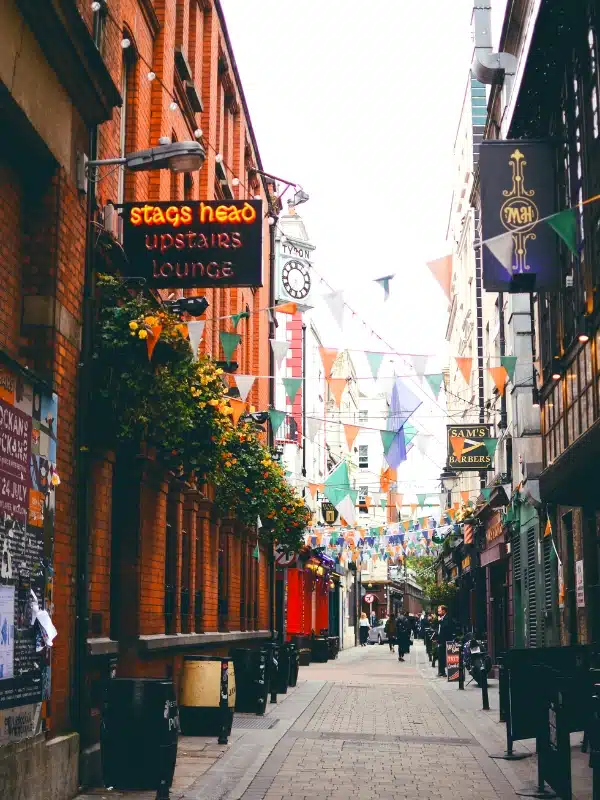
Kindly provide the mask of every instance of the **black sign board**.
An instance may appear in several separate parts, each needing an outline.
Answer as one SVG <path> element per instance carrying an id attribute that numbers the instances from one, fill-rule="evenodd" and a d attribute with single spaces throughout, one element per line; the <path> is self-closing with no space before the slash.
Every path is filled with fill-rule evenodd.
<path id="1" fill-rule="evenodd" d="M 456 642 L 446 642 L 446 669 L 448 681 L 458 681 L 459 677 L 459 663 L 460 643 Z"/>
<path id="2" fill-rule="evenodd" d="M 329 502 L 322 502 L 322 510 L 323 520 L 325 523 L 332 524 L 337 520 L 338 516 L 338 512 L 333 504 Z"/>
<path id="3" fill-rule="evenodd" d="M 487 470 L 492 469 L 492 459 L 485 446 L 484 439 L 491 438 L 491 426 L 487 424 L 465 425 L 447 425 L 447 436 L 448 466 L 455 471 Z M 460 453 L 460 459 L 455 454 L 457 448 Z"/>
<path id="4" fill-rule="evenodd" d="M 555 290 L 560 288 L 560 270 L 558 238 L 555 232 L 541 220 L 555 213 L 555 148 L 549 142 L 520 140 L 484 140 L 481 145 L 479 162 L 480 168 L 480 188 L 483 241 L 508 233 L 512 234 L 512 257 L 510 265 L 504 266 L 486 245 L 482 247 L 483 286 L 488 291 L 530 292 L 542 290 Z"/>
<path id="5" fill-rule="evenodd" d="M 171 201 L 127 203 L 122 206 L 124 248 L 129 264 L 129 276 L 146 278 L 146 285 L 157 288 L 188 288 L 262 286 L 262 233 L 264 220 L 261 200 L 229 200 L 225 201 Z"/>
<path id="6" fill-rule="evenodd" d="M 548 668 L 538 668 L 539 679 L 544 683 L 544 696 L 539 729 L 536 740 L 539 764 L 538 771 L 541 786 L 544 781 L 553 789 L 559 797 L 568 800 L 572 797 L 571 778 L 571 755 L 569 713 L 566 705 L 575 698 L 572 679 L 565 678 L 556 671 Z"/>

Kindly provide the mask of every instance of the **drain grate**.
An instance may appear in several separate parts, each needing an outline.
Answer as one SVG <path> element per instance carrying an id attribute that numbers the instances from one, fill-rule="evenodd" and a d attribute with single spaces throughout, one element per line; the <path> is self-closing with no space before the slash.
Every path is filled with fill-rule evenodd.
<path id="1" fill-rule="evenodd" d="M 279 719 L 268 716 L 263 717 L 252 715 L 235 714 L 233 722 L 233 729 L 262 729 L 266 730 L 271 729 L 279 722 Z"/>

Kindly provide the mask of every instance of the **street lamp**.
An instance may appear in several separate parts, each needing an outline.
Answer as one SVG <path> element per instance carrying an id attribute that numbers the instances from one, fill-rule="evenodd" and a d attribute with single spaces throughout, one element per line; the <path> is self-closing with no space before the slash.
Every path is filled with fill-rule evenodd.
<path id="1" fill-rule="evenodd" d="M 450 467 L 446 466 L 440 476 L 440 480 L 443 492 L 446 494 L 446 501 L 447 507 L 450 507 L 452 503 L 452 491 L 456 486 L 458 482 L 458 475 Z"/>
<path id="2" fill-rule="evenodd" d="M 150 171 L 168 169 L 175 173 L 190 172 L 201 169 L 205 160 L 205 148 L 198 142 L 184 141 L 162 144 L 156 147 L 138 151 L 121 157 L 105 159 L 89 160 L 85 154 L 78 154 L 77 176 L 78 182 L 78 188 L 82 191 L 87 192 L 87 183 L 91 170 L 101 166 L 120 165 L 131 171 Z"/>

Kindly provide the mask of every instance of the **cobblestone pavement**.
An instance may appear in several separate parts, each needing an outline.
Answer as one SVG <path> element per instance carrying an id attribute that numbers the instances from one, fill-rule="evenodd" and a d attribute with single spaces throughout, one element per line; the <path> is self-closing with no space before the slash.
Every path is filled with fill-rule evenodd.
<path id="1" fill-rule="evenodd" d="M 481 711 L 481 694 L 473 685 L 461 693 L 455 685 L 438 678 L 427 662 L 422 643 L 418 642 L 404 664 L 386 647 L 355 648 L 342 652 L 336 661 L 301 669 L 299 685 L 269 708 L 264 718 L 238 714 L 229 746 L 219 747 L 213 739 L 185 737 L 180 740 L 178 763 L 171 793 L 172 800 L 303 800 L 317 797 L 332 800 L 457 800 L 515 800 L 515 790 L 535 778 L 535 756 L 519 762 L 495 761 L 489 754 L 504 750 L 504 726 L 498 723 L 497 684 L 490 682 L 490 712 Z M 573 738 L 574 800 L 591 799 L 591 783 L 586 760 L 578 751 L 578 737 Z M 81 795 L 78 800 L 119 797 L 125 800 L 154 800 L 155 793 L 121 793 L 103 791 Z M 516 748 L 534 753 L 535 743 L 521 741 Z"/>

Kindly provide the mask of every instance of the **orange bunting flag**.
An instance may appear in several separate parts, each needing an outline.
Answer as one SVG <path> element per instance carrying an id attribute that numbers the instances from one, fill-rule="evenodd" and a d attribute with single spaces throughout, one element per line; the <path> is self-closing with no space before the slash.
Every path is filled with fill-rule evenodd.
<path id="1" fill-rule="evenodd" d="M 456 513 L 455 509 L 451 508 L 447 510 L 447 512 L 451 519 L 454 520 Z"/>
<path id="2" fill-rule="evenodd" d="M 360 430 L 358 426 L 348 424 L 344 424 L 344 430 L 349 450 L 351 450 L 355 440 Z"/>
<path id="3" fill-rule="evenodd" d="M 453 505 L 453 509 L 456 511 L 458 511 L 460 507 L 460 504 L 458 502 L 454 502 Z"/>
<path id="4" fill-rule="evenodd" d="M 455 357 L 456 364 L 462 375 L 466 383 L 470 385 L 471 379 L 472 361 L 472 357 Z"/>
<path id="5" fill-rule="evenodd" d="M 387 494 L 390 490 L 391 477 L 390 476 L 390 469 L 389 467 L 384 470 L 381 470 L 380 479 L 380 487 L 382 492 Z"/>
<path id="6" fill-rule="evenodd" d="M 504 366 L 499 366 L 497 367 L 492 367 L 488 368 L 488 370 L 500 395 L 503 396 L 505 391 L 505 384 L 508 377 L 508 372 Z"/>
<path id="7" fill-rule="evenodd" d="M 395 495 L 394 503 L 395 501 L 395 506 L 398 511 L 402 508 L 403 502 L 403 494 L 397 493 Z"/>
<path id="8" fill-rule="evenodd" d="M 544 532 L 544 537 L 551 535 L 552 531 L 550 519 L 548 517 L 546 524 Z"/>
<path id="9" fill-rule="evenodd" d="M 407 520 L 402 523 L 402 524 L 406 532 L 408 530 L 410 526 L 410 522 Z"/>
<path id="10" fill-rule="evenodd" d="M 462 500 L 464 504 L 468 503 L 470 494 L 468 490 L 464 491 L 461 491 L 460 494 Z"/>
<path id="11" fill-rule="evenodd" d="M 330 377 L 335 360 L 336 362 L 339 350 L 331 348 L 319 347 L 319 351 L 324 368 L 326 378 Z"/>
<path id="12" fill-rule="evenodd" d="M 456 436 L 450 436 L 450 441 L 453 452 L 454 457 L 460 461 L 464 448 L 465 442 L 465 438 Z"/>
<path id="13" fill-rule="evenodd" d="M 160 337 L 162 330 L 162 325 L 158 324 L 151 327 L 151 331 L 148 335 L 146 339 L 148 359 L 151 360 L 153 352 Z"/>
<path id="14" fill-rule="evenodd" d="M 237 425 L 241 416 L 244 412 L 246 408 L 246 404 L 245 402 L 235 398 L 228 399 L 232 409 L 232 418 L 235 427 Z"/>
<path id="15" fill-rule="evenodd" d="M 413 514 L 416 510 L 418 508 L 418 504 L 410 504 L 411 514 Z"/>
<path id="16" fill-rule="evenodd" d="M 348 524 L 343 516 L 340 516 L 340 521 L 342 526 L 347 527 Z"/>
<path id="17" fill-rule="evenodd" d="M 433 275 L 440 285 L 449 301 L 451 300 L 452 269 L 453 263 L 453 258 L 451 254 L 427 263 L 427 265 Z"/>
<path id="18" fill-rule="evenodd" d="M 290 314 L 292 315 L 297 313 L 297 304 L 293 302 L 286 302 L 276 306 L 274 309 L 275 312 L 280 313 Z"/>
<path id="19" fill-rule="evenodd" d="M 324 483 L 308 483 L 308 487 L 312 497 L 315 499 L 317 492 L 322 492 L 324 489 Z"/>
<path id="20" fill-rule="evenodd" d="M 332 394 L 335 400 L 337 406 L 340 407 L 343 393 L 346 388 L 347 384 L 347 378 L 332 378 L 327 378 L 327 383 Z"/>
<path id="21" fill-rule="evenodd" d="M 370 508 L 372 504 L 372 499 L 371 497 L 367 495 L 365 498 L 364 505 L 368 508 Z"/>

